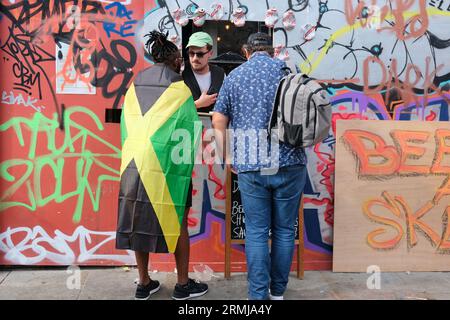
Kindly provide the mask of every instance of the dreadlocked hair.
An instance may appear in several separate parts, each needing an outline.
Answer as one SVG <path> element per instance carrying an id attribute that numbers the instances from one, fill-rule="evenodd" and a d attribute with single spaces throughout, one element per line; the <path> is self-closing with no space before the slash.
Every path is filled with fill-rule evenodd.
<path id="1" fill-rule="evenodd" d="M 175 55 L 178 51 L 178 47 L 172 42 L 167 39 L 167 34 L 164 34 L 155 30 L 144 36 L 149 38 L 146 44 L 146 48 L 148 52 L 152 57 L 155 62 L 160 63 L 165 63 L 171 61 Z"/>

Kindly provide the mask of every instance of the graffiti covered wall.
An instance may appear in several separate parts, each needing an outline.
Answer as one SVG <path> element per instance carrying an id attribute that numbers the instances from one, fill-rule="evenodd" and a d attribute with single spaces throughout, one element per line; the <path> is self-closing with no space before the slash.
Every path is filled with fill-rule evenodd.
<path id="1" fill-rule="evenodd" d="M 114 249 L 120 155 L 120 126 L 105 121 L 105 110 L 120 108 L 124 93 L 138 71 L 150 64 L 144 55 L 144 34 L 153 28 L 168 32 L 172 39 L 181 43 L 181 27 L 174 19 L 173 11 L 181 7 L 191 18 L 198 7 L 212 13 L 213 3 L 223 5 L 223 20 L 231 20 L 233 10 L 242 8 L 248 21 L 264 21 L 267 9 L 276 8 L 280 18 L 274 28 L 274 43 L 280 58 L 285 59 L 291 69 L 304 72 L 328 84 L 333 106 L 333 130 L 324 142 L 308 150 L 308 182 L 305 194 L 305 269 L 331 269 L 333 225 L 335 120 L 346 119 L 449 121 L 450 41 L 450 0 L 367 0 L 196 0 L 116 1 L 20 1 L 2 0 L 0 10 L 0 60 L 2 93 L 0 127 L 1 158 L 0 163 L 0 264 L 98 264 L 118 265 L 135 262 L 132 254 Z M 223 270 L 224 250 L 225 175 L 222 167 L 205 165 L 194 169 L 193 207 L 189 215 L 189 229 L 191 236 L 191 263 L 206 263 L 216 271 Z M 244 271 L 243 246 L 235 246 L 232 255 L 232 271 Z M 155 268 L 168 270 L 174 266 L 170 255 L 155 255 L 152 259 Z M 282 17 L 287 10 L 293 10 L 296 24 L 290 31 L 283 28 Z"/>
<path id="2" fill-rule="evenodd" d="M 121 100 L 136 73 L 145 63 L 135 33 L 144 14 L 144 8 L 131 2 L 93 1 L 9 1 L 1 1 L 0 14 L 0 46 L 1 90 L 2 94 L 0 132 L 1 150 L 0 177 L 1 181 L 0 226 L 0 264 L 44 265 L 129 263 L 135 260 L 129 253 L 114 250 L 114 245 L 120 158 L 120 134 L 118 124 L 105 122 L 105 110 L 120 108 Z"/>

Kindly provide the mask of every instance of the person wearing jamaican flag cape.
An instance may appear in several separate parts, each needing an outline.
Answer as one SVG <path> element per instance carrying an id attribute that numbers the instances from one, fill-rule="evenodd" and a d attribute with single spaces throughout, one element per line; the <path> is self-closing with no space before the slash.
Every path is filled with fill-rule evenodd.
<path id="1" fill-rule="evenodd" d="M 201 128 L 190 89 L 186 86 L 180 74 L 182 59 L 177 46 L 168 40 L 166 35 L 155 31 L 148 33 L 149 38 L 146 47 L 155 64 L 139 73 L 126 93 L 122 111 L 121 127 L 122 139 L 122 157 L 121 161 L 118 224 L 116 238 L 116 248 L 135 251 L 139 277 L 135 298 L 141 300 L 147 299 L 160 289 L 160 283 L 150 278 L 148 271 L 149 253 L 174 253 L 178 272 L 178 281 L 174 289 L 172 298 L 182 300 L 200 296 L 206 293 L 208 289 L 207 285 L 188 278 L 189 254 L 189 238 L 187 226 L 187 214 L 192 203 L 192 184 L 191 179 L 196 149 L 201 132 Z"/>

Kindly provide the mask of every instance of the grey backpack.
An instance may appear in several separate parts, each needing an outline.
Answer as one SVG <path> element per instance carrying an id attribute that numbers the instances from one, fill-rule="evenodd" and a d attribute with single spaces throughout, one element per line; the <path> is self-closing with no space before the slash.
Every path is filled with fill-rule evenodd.
<path id="1" fill-rule="evenodd" d="M 330 101 L 326 90 L 316 81 L 304 74 L 301 73 L 297 74 L 289 74 L 281 79 L 274 102 L 272 114 L 269 126 L 269 135 L 275 134 L 275 139 L 294 147 L 306 147 L 314 145 L 320 142 L 327 137 L 330 129 L 332 113 Z"/>

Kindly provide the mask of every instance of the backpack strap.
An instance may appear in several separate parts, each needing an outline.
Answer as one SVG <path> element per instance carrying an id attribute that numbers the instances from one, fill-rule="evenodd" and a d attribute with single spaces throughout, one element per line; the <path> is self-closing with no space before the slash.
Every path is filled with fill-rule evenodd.
<path id="1" fill-rule="evenodd" d="M 277 114 L 279 111 L 278 107 L 279 107 L 281 93 L 283 85 L 286 80 L 288 75 L 292 73 L 291 69 L 285 65 L 285 66 L 281 68 L 281 70 L 284 74 L 278 85 L 276 94 L 275 99 L 273 104 L 272 113 L 270 120 L 269 127 L 269 135 L 271 131 L 271 129 L 275 127 L 277 122 Z"/>
<path id="2" fill-rule="evenodd" d="M 286 84 L 281 97 L 281 119 L 283 123 L 285 120 L 284 112 L 285 110 L 285 96 L 291 84 L 291 83 L 295 76 L 288 75 L 285 79 L 286 80 Z"/>
<path id="3" fill-rule="evenodd" d="M 272 114 L 270 119 L 269 132 L 270 134 L 271 129 L 275 127 L 277 122 L 277 113 L 280 111 L 278 110 L 280 99 L 281 93 L 283 85 L 287 78 L 288 77 L 283 77 L 280 82 L 278 86 L 275 98 L 273 105 Z"/>
<path id="4" fill-rule="evenodd" d="M 286 76 L 292 73 L 292 70 L 288 67 L 286 66 L 280 69 L 284 72 L 285 76 Z"/>

